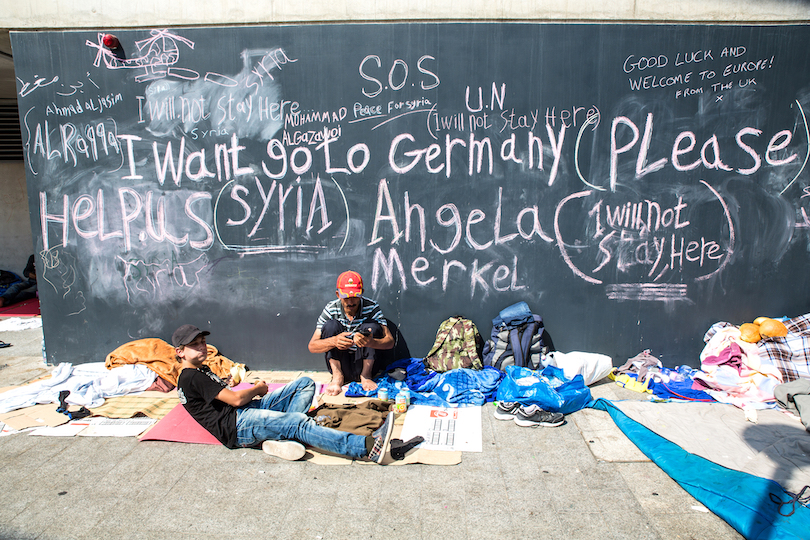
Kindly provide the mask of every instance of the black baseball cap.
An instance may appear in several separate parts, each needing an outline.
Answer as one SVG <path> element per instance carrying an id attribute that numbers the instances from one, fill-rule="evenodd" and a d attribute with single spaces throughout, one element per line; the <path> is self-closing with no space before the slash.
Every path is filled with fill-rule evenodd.
<path id="1" fill-rule="evenodd" d="M 189 344 L 199 335 L 206 336 L 211 334 L 207 331 L 202 331 L 194 325 L 187 324 L 179 327 L 172 335 L 172 343 L 176 349 L 177 348 Z"/>

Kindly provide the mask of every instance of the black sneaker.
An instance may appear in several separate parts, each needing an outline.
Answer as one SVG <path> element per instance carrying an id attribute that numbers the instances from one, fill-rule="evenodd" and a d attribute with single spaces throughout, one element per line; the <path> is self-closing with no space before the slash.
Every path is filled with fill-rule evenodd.
<path id="1" fill-rule="evenodd" d="M 372 434 L 375 440 L 372 450 L 368 453 L 368 459 L 377 463 L 381 464 L 388 450 L 392 436 L 395 417 L 395 412 L 389 412 L 383 425 Z"/>
<path id="2" fill-rule="evenodd" d="M 499 420 L 512 420 L 516 417 L 517 413 L 521 406 L 521 404 L 517 402 L 499 402 L 497 407 L 494 413 L 494 417 Z"/>
<path id="3" fill-rule="evenodd" d="M 536 405 L 520 406 L 514 417 L 514 422 L 521 427 L 535 427 L 539 426 L 548 427 L 556 427 L 564 424 L 564 415 L 558 412 L 550 412 L 543 409 Z"/>

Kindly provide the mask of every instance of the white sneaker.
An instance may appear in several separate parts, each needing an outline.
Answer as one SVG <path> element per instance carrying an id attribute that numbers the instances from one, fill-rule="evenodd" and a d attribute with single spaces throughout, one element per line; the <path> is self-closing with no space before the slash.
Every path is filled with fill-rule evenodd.
<path id="1" fill-rule="evenodd" d="M 306 453 L 305 447 L 301 443 L 291 440 L 267 440 L 262 443 L 262 450 L 267 454 L 286 460 L 293 461 L 301 459 Z"/>

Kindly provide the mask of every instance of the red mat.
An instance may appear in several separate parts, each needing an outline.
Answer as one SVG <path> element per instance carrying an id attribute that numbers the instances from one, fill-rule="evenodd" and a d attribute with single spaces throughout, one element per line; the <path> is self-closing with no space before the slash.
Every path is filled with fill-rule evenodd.
<path id="1" fill-rule="evenodd" d="M 40 305 L 38 297 L 0 308 L 0 317 L 40 316 Z"/>
<path id="2" fill-rule="evenodd" d="M 157 440 L 175 442 L 209 444 L 222 445 L 217 439 L 190 416 L 182 404 L 178 404 L 165 416 L 138 438 L 142 441 L 149 440 Z"/>

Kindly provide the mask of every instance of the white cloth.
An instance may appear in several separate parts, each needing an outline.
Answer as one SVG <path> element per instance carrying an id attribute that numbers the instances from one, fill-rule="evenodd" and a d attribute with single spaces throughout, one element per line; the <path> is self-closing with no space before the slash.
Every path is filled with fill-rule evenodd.
<path id="1" fill-rule="evenodd" d="M 64 390 L 69 390 L 70 394 L 66 400 L 70 404 L 91 408 L 101 406 L 106 398 L 144 391 L 154 383 L 157 374 L 144 365 L 136 364 L 122 366 L 107 370 L 103 362 L 74 365 L 67 363 L 60 363 L 54 370 L 50 379 L 46 379 L 13 389 L 0 394 L 0 414 L 14 410 L 39 404 L 52 403 L 59 403 L 59 393 Z"/>
<path id="2" fill-rule="evenodd" d="M 562 369 L 566 378 L 570 379 L 579 374 L 583 376 L 584 384 L 588 386 L 600 380 L 608 375 L 611 371 L 613 366 L 611 357 L 602 354 L 585 352 L 574 351 L 567 353 L 556 351 L 548 353 L 543 359 L 543 367 L 551 365 Z"/>
<path id="3" fill-rule="evenodd" d="M 18 331 L 42 327 L 42 319 L 39 317 L 28 317 L 24 318 L 20 317 L 15 317 L 11 318 L 8 318 L 4 320 L 0 320 L 0 331 Z"/>

